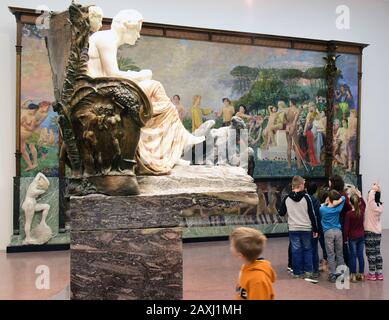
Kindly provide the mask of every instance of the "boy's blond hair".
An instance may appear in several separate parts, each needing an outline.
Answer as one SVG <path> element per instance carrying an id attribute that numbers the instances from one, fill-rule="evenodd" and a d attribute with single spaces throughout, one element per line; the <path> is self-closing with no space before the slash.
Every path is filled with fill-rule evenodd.
<path id="1" fill-rule="evenodd" d="M 232 232 L 230 236 L 230 240 L 235 248 L 237 252 L 241 253 L 247 260 L 251 261 L 255 261 L 262 253 L 267 239 L 265 235 L 261 232 L 255 229 L 251 228 L 243 227 L 239 227 Z"/>
<path id="2" fill-rule="evenodd" d="M 294 189 L 305 183 L 305 180 L 300 176 L 294 176 L 292 180 L 292 189 Z"/>

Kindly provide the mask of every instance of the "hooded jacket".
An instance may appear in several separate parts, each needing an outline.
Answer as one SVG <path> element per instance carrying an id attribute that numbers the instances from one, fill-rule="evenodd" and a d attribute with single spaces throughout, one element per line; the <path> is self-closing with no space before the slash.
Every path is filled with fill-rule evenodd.
<path id="1" fill-rule="evenodd" d="M 376 203 L 376 191 L 372 190 L 371 190 L 368 195 L 366 212 L 365 214 L 364 227 L 365 231 L 372 232 L 377 234 L 381 234 L 382 232 L 381 216 L 383 212 L 384 208 L 382 203 L 380 202 Z"/>
<path id="2" fill-rule="evenodd" d="M 258 259 L 252 263 L 243 265 L 240 272 L 239 281 L 236 291 L 237 293 L 236 300 L 274 300 L 274 295 L 273 284 L 276 279 L 276 274 L 272 268 L 270 262 L 266 260 L 262 259 Z"/>
<path id="3" fill-rule="evenodd" d="M 288 214 L 288 227 L 289 231 L 311 231 L 317 233 L 318 231 L 318 223 L 317 218 L 314 212 L 313 204 L 310 196 L 303 191 L 299 192 L 291 192 L 288 196 L 284 198 L 281 205 L 279 214 L 282 216 Z"/>

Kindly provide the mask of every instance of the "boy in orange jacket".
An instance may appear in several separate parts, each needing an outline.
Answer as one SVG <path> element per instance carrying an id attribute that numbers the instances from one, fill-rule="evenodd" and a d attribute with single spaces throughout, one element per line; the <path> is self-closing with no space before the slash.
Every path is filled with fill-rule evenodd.
<path id="1" fill-rule="evenodd" d="M 243 264 L 240 271 L 239 280 L 236 290 L 237 294 L 236 298 L 239 300 L 274 300 L 274 295 L 273 284 L 276 279 L 276 274 L 272 268 L 270 262 L 261 258 L 259 258 L 263 251 L 267 238 L 259 231 L 251 228 L 241 227 L 235 229 L 230 236 L 231 251 L 233 255 L 243 260 Z"/>

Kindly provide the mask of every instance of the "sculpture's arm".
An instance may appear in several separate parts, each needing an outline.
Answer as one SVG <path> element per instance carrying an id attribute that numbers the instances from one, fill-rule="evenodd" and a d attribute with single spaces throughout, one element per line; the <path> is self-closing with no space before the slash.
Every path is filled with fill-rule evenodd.
<path id="1" fill-rule="evenodd" d="M 152 74 L 151 70 L 142 70 L 138 72 L 134 71 L 120 71 L 117 61 L 117 51 L 112 49 L 113 48 L 109 42 L 104 42 L 96 45 L 98 50 L 101 64 L 103 70 L 106 76 L 111 77 L 116 77 L 123 78 L 135 81 L 139 81 L 148 80 L 152 79 Z"/>

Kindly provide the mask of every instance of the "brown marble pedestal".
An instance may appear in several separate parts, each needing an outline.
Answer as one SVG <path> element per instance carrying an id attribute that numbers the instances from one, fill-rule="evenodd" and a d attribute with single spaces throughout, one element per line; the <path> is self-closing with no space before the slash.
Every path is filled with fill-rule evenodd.
<path id="1" fill-rule="evenodd" d="M 160 299 L 165 300 L 182 299 L 183 286 L 182 257 L 182 233 L 179 227 L 183 210 L 200 207 L 210 209 L 224 209 L 241 205 L 255 205 L 258 201 L 255 185 L 250 177 L 246 175 L 243 169 L 228 167 L 215 167 L 192 166 L 188 167 L 176 167 L 170 176 L 150 177 L 138 177 L 141 194 L 137 196 L 115 196 L 93 195 L 70 198 L 71 234 L 71 298 L 76 300 L 85 299 Z"/>

